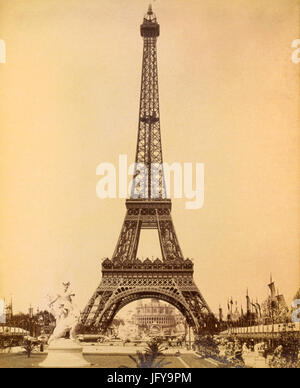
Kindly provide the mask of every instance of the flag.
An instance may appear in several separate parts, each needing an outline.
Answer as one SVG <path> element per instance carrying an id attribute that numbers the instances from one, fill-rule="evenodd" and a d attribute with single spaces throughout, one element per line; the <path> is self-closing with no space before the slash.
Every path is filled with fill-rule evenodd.
<path id="1" fill-rule="evenodd" d="M 255 313 L 258 317 L 258 309 L 255 303 L 251 302 L 251 306 L 253 306 L 255 311 Z"/>
<path id="2" fill-rule="evenodd" d="M 223 321 L 223 312 L 221 307 L 219 307 L 219 320 L 220 322 Z"/>
<path id="3" fill-rule="evenodd" d="M 229 299 L 227 303 L 228 311 L 227 316 L 227 320 L 231 320 L 232 316 L 232 312 L 230 306 L 230 304 Z"/>
<path id="4" fill-rule="evenodd" d="M 269 289 L 270 287 L 271 296 L 271 300 L 274 300 L 275 298 L 276 291 L 275 288 L 275 284 L 273 280 L 272 279 L 272 274 L 270 277 L 270 283 L 268 285 Z"/>
<path id="5" fill-rule="evenodd" d="M 247 314 L 251 312 L 251 304 L 250 299 L 248 293 L 248 289 L 247 292 L 246 298 L 247 308 Z"/>
<path id="6" fill-rule="evenodd" d="M 235 302 L 235 310 L 233 315 L 233 319 L 234 321 L 238 321 L 240 318 L 240 314 L 238 308 L 237 302 Z"/>
<path id="7" fill-rule="evenodd" d="M 259 315 L 257 316 L 261 317 L 262 316 L 261 311 L 261 307 L 259 303 L 257 302 L 256 301 L 257 310 Z"/>
<path id="8" fill-rule="evenodd" d="M 274 300 L 275 298 L 275 292 L 276 294 L 275 286 L 274 282 L 270 283 L 268 286 L 270 289 L 271 295 L 271 299 Z"/>

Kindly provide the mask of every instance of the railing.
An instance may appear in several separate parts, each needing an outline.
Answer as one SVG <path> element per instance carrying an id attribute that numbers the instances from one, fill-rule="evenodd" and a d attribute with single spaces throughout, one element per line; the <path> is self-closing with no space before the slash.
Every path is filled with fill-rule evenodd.
<path id="1" fill-rule="evenodd" d="M 0 325 L 0 336 L 7 335 L 7 336 L 12 335 L 21 335 L 19 336 L 25 335 L 29 335 L 29 331 L 25 330 L 21 328 L 16 327 L 12 327 L 8 326 Z"/>
<path id="2" fill-rule="evenodd" d="M 300 332 L 300 322 L 296 322 L 298 323 L 284 323 L 264 325 L 260 325 L 243 327 L 237 327 L 229 328 L 221 333 L 221 335 L 240 334 L 269 334 L 273 333 L 294 332 Z"/>

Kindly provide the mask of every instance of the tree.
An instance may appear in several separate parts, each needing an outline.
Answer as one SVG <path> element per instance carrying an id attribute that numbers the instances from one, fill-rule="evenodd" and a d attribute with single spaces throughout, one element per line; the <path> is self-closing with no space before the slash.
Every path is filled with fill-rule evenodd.
<path id="1" fill-rule="evenodd" d="M 135 363 L 137 368 L 162 368 L 170 364 L 170 363 L 165 361 L 163 358 L 159 359 L 163 355 L 162 351 L 162 347 L 161 342 L 155 339 L 147 343 L 147 347 L 145 348 L 144 353 L 138 351 L 136 354 L 136 357 L 129 355 L 130 359 Z M 129 367 L 122 365 L 124 366 L 120 366 L 120 368 L 127 368 Z"/>
<path id="2" fill-rule="evenodd" d="M 300 299 L 300 288 L 299 288 L 294 297 L 294 300 L 299 299 Z"/>
<path id="3" fill-rule="evenodd" d="M 124 320 L 121 318 L 114 318 L 112 324 L 116 326 L 117 327 L 121 326 L 120 325 L 124 326 L 125 324 Z"/>
<path id="4" fill-rule="evenodd" d="M 23 347 L 25 350 L 28 358 L 30 357 L 31 353 L 35 346 L 34 342 L 33 342 L 29 339 L 25 339 L 23 346 Z"/>
<path id="5" fill-rule="evenodd" d="M 163 358 L 159 360 L 157 358 L 153 357 L 152 358 L 149 354 L 138 352 L 137 353 L 137 358 L 133 357 L 135 356 L 129 355 L 129 356 L 135 363 L 137 368 L 162 368 L 170 364 L 169 362 L 165 362 Z"/>
<path id="6" fill-rule="evenodd" d="M 214 357 L 218 355 L 219 353 L 218 345 L 214 339 L 211 335 L 206 335 L 204 336 L 199 336 L 199 337 L 196 342 L 197 343 L 199 352 L 205 357 Z"/>
<path id="7" fill-rule="evenodd" d="M 150 357 L 155 359 L 156 358 L 163 355 L 163 346 L 159 340 L 157 339 L 153 339 L 146 344 L 145 353 L 146 354 Z"/>
<path id="8" fill-rule="evenodd" d="M 270 362 L 270 368 L 299 368 L 300 366 L 298 355 L 300 349 L 298 336 L 292 332 L 286 332 L 280 334 L 280 340 L 277 342 L 280 344 L 274 351 L 273 357 Z"/>
<path id="9" fill-rule="evenodd" d="M 265 324 L 278 323 L 286 323 L 290 321 L 290 318 L 289 309 L 285 306 L 279 303 L 277 300 L 273 299 L 270 296 L 261 304 L 262 316 L 265 320 Z"/>

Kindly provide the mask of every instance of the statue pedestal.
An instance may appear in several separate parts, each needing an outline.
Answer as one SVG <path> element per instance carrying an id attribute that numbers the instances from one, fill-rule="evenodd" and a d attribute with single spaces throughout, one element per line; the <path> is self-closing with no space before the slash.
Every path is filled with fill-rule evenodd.
<path id="1" fill-rule="evenodd" d="M 66 339 L 63 338 L 52 341 L 48 348 L 48 353 L 46 358 L 43 362 L 39 364 L 40 367 L 55 368 L 73 368 L 86 367 L 90 365 L 83 357 L 82 352 L 82 347 L 71 339 Z"/>

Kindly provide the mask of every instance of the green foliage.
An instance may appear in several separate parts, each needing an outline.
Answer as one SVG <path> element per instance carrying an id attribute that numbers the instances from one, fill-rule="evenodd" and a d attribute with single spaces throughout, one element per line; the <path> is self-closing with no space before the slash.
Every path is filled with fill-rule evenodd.
<path id="1" fill-rule="evenodd" d="M 145 353 L 150 356 L 154 358 L 156 358 L 163 355 L 163 346 L 159 340 L 155 339 L 153 339 L 147 343 L 147 347 L 145 349 Z"/>
<path id="2" fill-rule="evenodd" d="M 130 359 L 135 363 L 137 368 L 163 368 L 171 363 L 165 361 L 161 356 L 163 356 L 162 350 L 162 346 L 159 340 L 155 339 L 148 342 L 146 347 L 144 353 L 138 351 L 136 354 L 136 357 L 129 355 Z M 127 366 L 120 366 L 120 368 L 127 368 Z"/>
<path id="3" fill-rule="evenodd" d="M 289 310 L 287 307 L 280 304 L 275 300 L 272 300 L 270 296 L 261 304 L 262 315 L 264 319 L 265 324 L 278 323 L 286 323 L 290 321 L 291 319 L 291 315 Z"/>
<path id="4" fill-rule="evenodd" d="M 196 344 L 198 348 L 199 353 L 205 357 L 216 357 L 219 353 L 218 345 L 214 339 L 213 336 L 209 335 L 204 335 L 206 336 L 200 336 L 196 342 Z"/>
<path id="5" fill-rule="evenodd" d="M 129 356 L 135 363 L 137 368 L 162 368 L 169 364 L 169 362 L 165 362 L 164 359 L 157 359 L 154 354 L 137 352 L 137 357 L 130 355 Z"/>
<path id="6" fill-rule="evenodd" d="M 290 361 L 295 362 L 298 358 L 298 353 L 300 349 L 298 336 L 294 333 L 290 333 L 286 332 L 288 333 L 283 333 L 281 334 L 280 343 L 282 344 L 283 348 L 283 357 Z"/>
<path id="7" fill-rule="evenodd" d="M 1 350 L 6 349 L 8 349 L 8 352 L 10 352 L 12 347 L 14 346 L 14 342 L 15 342 L 14 338 L 7 337 L 5 338 L 6 337 L 1 337 L 0 340 L 0 348 Z"/>
<path id="8" fill-rule="evenodd" d="M 299 288 L 294 297 L 294 301 L 296 299 L 300 299 L 300 288 Z"/>
<path id="9" fill-rule="evenodd" d="M 300 368 L 300 363 L 298 358 L 299 350 L 300 352 L 299 340 L 296 334 L 287 332 L 281 334 L 278 342 L 280 345 L 275 349 L 272 357 L 270 361 L 270 368 Z"/>
<path id="10" fill-rule="evenodd" d="M 29 339 L 25 339 L 24 342 L 23 347 L 25 350 L 28 358 L 30 357 L 31 353 L 35 346 L 35 344 Z"/>
<path id="11" fill-rule="evenodd" d="M 121 318 L 114 318 L 112 324 L 117 327 L 121 326 L 120 325 L 124 326 L 125 325 L 125 321 Z"/>

